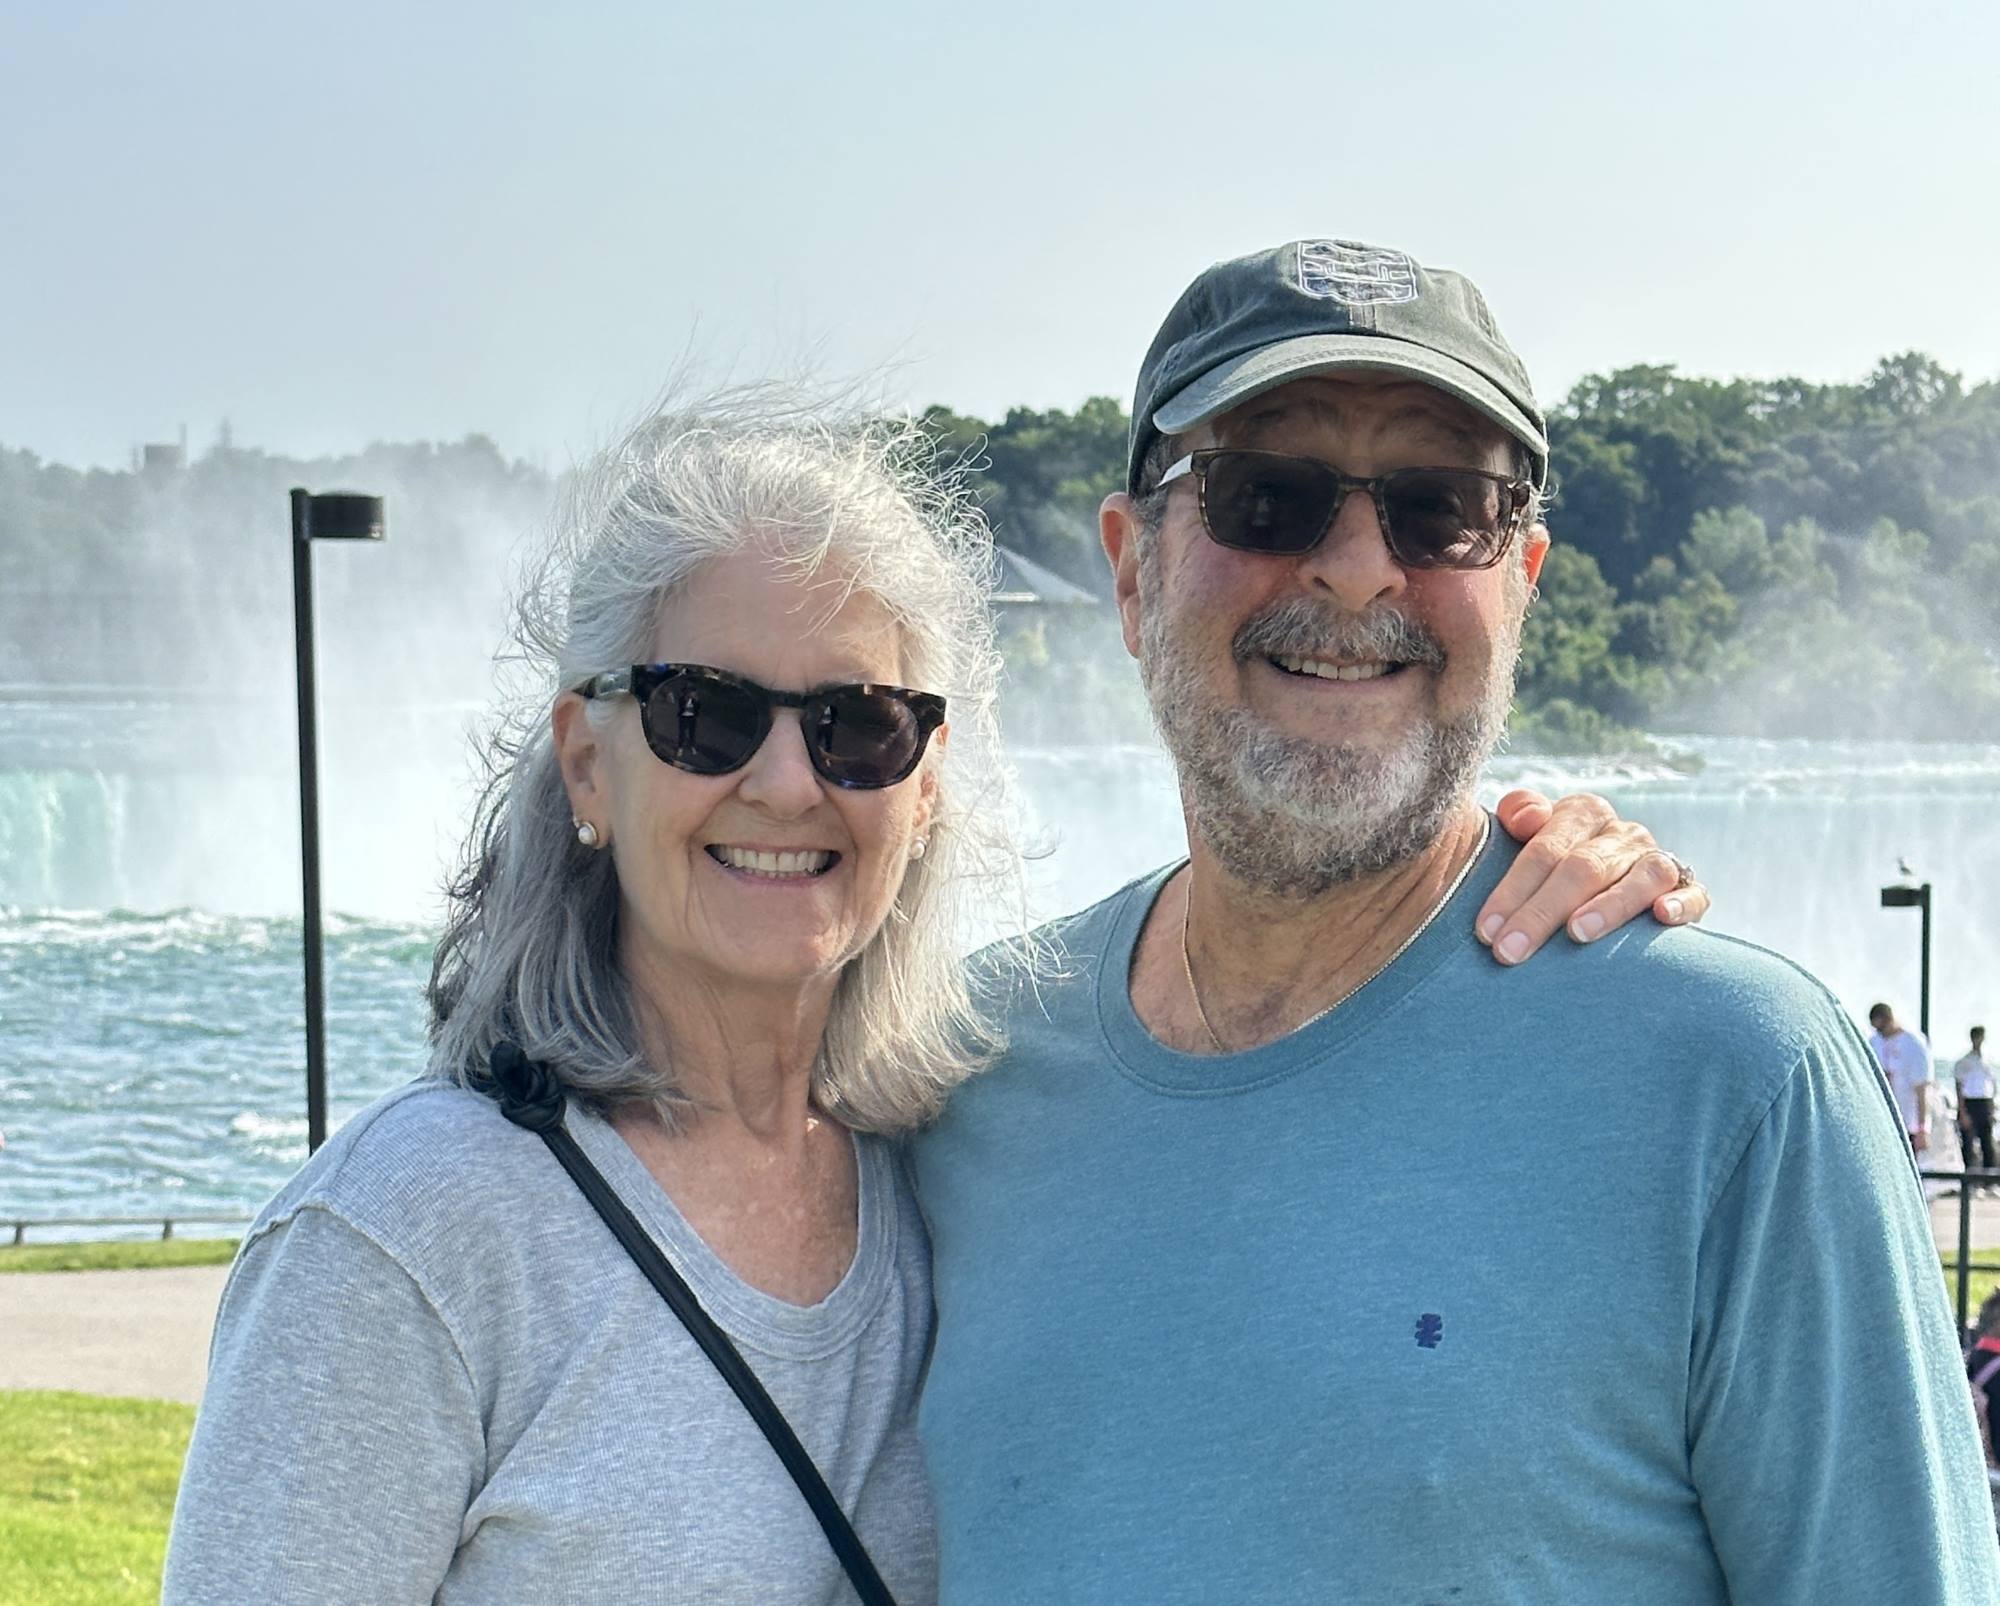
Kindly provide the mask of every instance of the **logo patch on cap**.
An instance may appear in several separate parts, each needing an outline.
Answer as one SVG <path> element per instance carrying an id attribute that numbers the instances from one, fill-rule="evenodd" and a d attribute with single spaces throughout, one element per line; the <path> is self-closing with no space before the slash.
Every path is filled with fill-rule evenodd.
<path id="1" fill-rule="evenodd" d="M 1339 240 L 1301 241 L 1298 247 L 1298 286 L 1305 294 L 1354 306 L 1412 302 L 1418 297 L 1417 266 L 1412 258 L 1401 252 Z"/>

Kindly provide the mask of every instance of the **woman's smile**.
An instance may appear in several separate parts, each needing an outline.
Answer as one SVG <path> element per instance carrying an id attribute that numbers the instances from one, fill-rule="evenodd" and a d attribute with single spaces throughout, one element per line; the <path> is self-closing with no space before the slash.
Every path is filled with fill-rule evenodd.
<path id="1" fill-rule="evenodd" d="M 751 883 L 810 883 L 830 873 L 841 861 L 841 854 L 831 849 L 770 848 L 733 844 L 709 844 L 704 851 L 724 870 Z"/>

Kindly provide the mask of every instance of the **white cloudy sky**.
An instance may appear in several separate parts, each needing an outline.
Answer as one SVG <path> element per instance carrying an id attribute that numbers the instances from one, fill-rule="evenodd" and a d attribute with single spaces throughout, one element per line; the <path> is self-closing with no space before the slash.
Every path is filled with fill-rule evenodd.
<path id="1" fill-rule="evenodd" d="M 187 427 L 198 450 L 228 417 L 239 443 L 304 454 L 479 431 L 552 466 L 590 445 L 645 399 L 684 352 L 743 374 L 812 358 L 837 375 L 892 367 L 893 393 L 979 413 L 1125 394 L 1159 315 L 1208 261 L 1302 235 L 1336 234 L 1396 245 L 1476 277 L 1551 399 L 1585 371 L 1655 360 L 1702 372 L 1856 378 L 1885 352 L 1922 347 L 1977 380 L 2000 376 L 2000 121 L 1990 81 L 2000 54 L 2000 6 L 1691 0 L 1674 6 L 1279 3 L 871 5 L 347 1 L 339 4 L 14 0 L 0 6 L 0 442 L 68 462 L 124 463 L 132 444 Z"/>

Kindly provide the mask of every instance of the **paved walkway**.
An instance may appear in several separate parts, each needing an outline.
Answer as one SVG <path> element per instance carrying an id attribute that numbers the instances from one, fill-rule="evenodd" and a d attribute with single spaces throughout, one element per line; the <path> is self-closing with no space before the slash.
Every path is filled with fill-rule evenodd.
<path id="1" fill-rule="evenodd" d="M 204 1378 L 209 1338 L 228 1266 L 167 1269 L 0 1274 L 0 1389 L 58 1389 L 199 1403 Z"/>
<path id="2" fill-rule="evenodd" d="M 210 1331 L 228 1270 L 227 1266 L 152 1270 L 0 1274 L 0 1389 L 55 1389 L 200 1402 Z M 2000 1261 L 2000 1196 L 1980 1195 L 1973 1202 L 1974 1259 Z M 1958 1199 L 1950 1197 L 1932 1201 L 1933 1228 L 1941 1249 L 1956 1249 Z"/>

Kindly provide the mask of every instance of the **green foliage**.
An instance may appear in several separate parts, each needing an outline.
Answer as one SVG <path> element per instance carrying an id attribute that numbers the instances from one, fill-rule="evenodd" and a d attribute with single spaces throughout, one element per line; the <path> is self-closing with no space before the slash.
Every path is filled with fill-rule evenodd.
<path id="1" fill-rule="evenodd" d="M 926 425 L 938 436 L 943 454 L 977 465 L 976 491 L 997 540 L 1086 589 L 1108 597 L 1108 574 L 1096 540 L 1096 510 L 1105 496 L 1121 488 L 1128 421 L 1124 407 L 1109 397 L 1087 399 L 1074 413 L 1013 408 L 995 425 L 935 407 L 923 414 Z"/>
<path id="2" fill-rule="evenodd" d="M 1657 748 L 1648 739 L 1592 708 L 1581 706 L 1567 698 L 1557 697 L 1532 706 L 1518 707 L 1509 723 L 1509 747 L 1515 751 L 1571 755 L 1661 757 Z"/>
<path id="3" fill-rule="evenodd" d="M 1597 752 L 1632 750 L 1635 728 L 1826 736 L 1863 734 L 2000 739 L 2000 703 L 1992 695 L 2000 644 L 2000 384 L 1973 388 L 1923 353 L 1889 356 L 1856 385 L 1814 385 L 1798 379 L 1718 380 L 1681 375 L 1670 365 L 1639 366 L 1584 378 L 1551 417 L 1555 542 L 1524 635 L 1516 743 Z M 996 426 L 936 410 L 931 423 L 961 452 L 985 441 L 984 501 L 1001 538 L 1082 585 L 1103 589 L 1093 516 L 1097 498 L 1116 485 L 1125 420 L 1113 402 L 1098 398 L 1073 415 L 1016 410 Z"/>
<path id="4" fill-rule="evenodd" d="M 168 1526 L 195 1413 L 189 1406 L 160 1401 L 112 1399 L 71 1392 L 0 1392 L 0 1602 L 7 1606 L 97 1606 L 158 1600 Z"/>
<path id="5" fill-rule="evenodd" d="M 1972 386 L 1921 352 L 1888 356 L 1857 384 L 1698 378 L 1655 364 L 1585 377 L 1551 415 L 1554 544 L 1523 636 L 1518 741 L 1611 751 L 1639 728 L 1819 736 L 1868 734 L 2000 740 L 2000 382 Z M 92 667 L 123 662 L 138 636 L 155 674 L 188 676 L 230 658 L 203 634 L 147 612 L 149 599 L 207 585 L 214 615 L 284 616 L 286 544 L 268 529 L 290 484 L 392 486 L 398 527 L 425 532 L 429 578 L 496 569 L 496 540 L 530 528 L 555 486 L 478 436 L 450 445 L 376 445 L 354 458 L 303 464 L 220 446 L 181 472 L 84 473 L 0 448 L 0 682 L 100 678 Z M 1098 503 L 1120 486 L 1127 418 L 1117 401 L 1099 396 L 1072 411 L 1013 408 L 997 424 L 937 407 L 923 414 L 945 460 L 963 463 L 999 541 L 1099 597 L 1110 593 L 1096 532 Z M 1102 614 L 1006 620 L 1009 725 L 1025 740 L 1091 740 L 1099 731 L 1127 736 L 1145 716 L 1136 680 Z M 409 583 L 384 601 L 411 630 L 436 629 L 437 584 Z"/>
<path id="6" fill-rule="evenodd" d="M 1769 734 L 1986 738 L 2000 737 L 2000 706 L 1991 695 L 2000 625 L 2000 384 L 1966 390 L 1960 378 L 1926 356 L 1910 353 L 1886 359 L 1859 385 L 1689 379 L 1666 367 L 1633 368 L 1580 381 L 1550 423 L 1558 494 L 1551 521 L 1558 540 L 1591 555 L 1618 596 L 1616 629 L 1591 673 L 1598 689 L 1524 675 L 1524 701 L 1559 695 L 1648 728 Z M 1540 631 L 1567 637 L 1557 661 L 1574 666 L 1580 652 L 1569 616 L 1553 608 L 1530 620 L 1525 652 L 1532 665 Z M 1601 629 L 1602 595 L 1591 592 L 1590 616 Z M 1632 665 L 1653 675 L 1634 686 Z"/>
<path id="7" fill-rule="evenodd" d="M 1518 689 L 1521 709 L 1514 726 L 1515 745 L 1543 750 L 1597 753 L 1626 750 L 1634 745 L 1631 731 L 1620 729 L 1619 722 L 1637 722 L 1664 691 L 1660 672 L 1618 645 L 1623 622 L 1617 595 L 1588 554 L 1558 545 L 1550 550 L 1541 575 L 1540 592 L 1523 633 Z"/>

